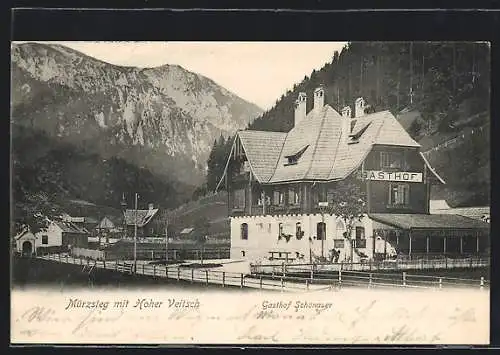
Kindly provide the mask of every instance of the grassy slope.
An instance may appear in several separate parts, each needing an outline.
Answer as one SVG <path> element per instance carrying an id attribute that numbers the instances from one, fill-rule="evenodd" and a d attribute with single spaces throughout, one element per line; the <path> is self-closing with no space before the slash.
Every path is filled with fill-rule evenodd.
<path id="1" fill-rule="evenodd" d="M 169 214 L 171 222 L 170 223 L 175 230 L 179 232 L 184 228 L 189 228 L 193 227 L 197 219 L 204 216 L 209 220 L 211 224 L 209 230 L 211 234 L 225 233 L 229 234 L 229 225 L 227 203 L 227 194 L 224 190 L 215 194 L 209 195 L 182 205 Z"/>

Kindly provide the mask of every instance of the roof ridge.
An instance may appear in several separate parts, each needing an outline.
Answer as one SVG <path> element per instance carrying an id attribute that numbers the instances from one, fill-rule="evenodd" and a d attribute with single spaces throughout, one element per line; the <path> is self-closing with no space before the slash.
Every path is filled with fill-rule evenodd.
<path id="1" fill-rule="evenodd" d="M 293 128 L 288 132 L 287 132 L 279 153 L 278 158 L 273 170 L 273 174 L 270 177 L 267 182 L 271 181 L 274 177 L 276 173 L 278 165 L 279 165 L 281 159 L 280 159 L 289 134 L 292 130 Z"/>
<path id="2" fill-rule="evenodd" d="M 259 177 L 255 174 L 255 169 L 254 169 L 250 160 L 251 160 L 249 156 L 248 151 L 245 147 L 244 142 L 238 137 L 239 140 L 241 145 L 242 146 L 246 156 L 248 162 L 250 166 L 251 172 L 257 180 L 259 183 L 260 181 Z M 236 141 L 232 143 L 235 144 L 236 142 Z M 238 134 L 240 133 L 239 131 Z M 230 156 L 229 158 L 231 158 Z"/>
<path id="3" fill-rule="evenodd" d="M 323 109 L 324 113 L 322 119 L 321 117 L 321 122 L 319 130 L 315 141 L 314 148 L 314 149 L 311 155 L 311 160 L 309 166 L 309 167 L 304 174 L 302 178 L 303 180 L 308 175 L 312 167 L 312 165 L 314 161 L 315 155 L 317 151 L 319 139 L 324 126 L 327 115 L 326 116 L 327 110 L 328 109 Z"/>
<path id="4" fill-rule="evenodd" d="M 280 134 L 287 134 L 287 132 L 274 131 L 258 130 L 246 129 L 248 130 L 241 130 L 236 133 L 249 132 L 256 132 L 263 133 Z"/>
<path id="5" fill-rule="evenodd" d="M 332 160 L 332 165 L 330 170 L 328 174 L 328 177 L 330 177 L 332 173 L 335 166 L 336 161 L 339 149 L 340 149 L 340 143 L 342 139 L 342 137 L 344 132 L 342 132 L 342 128 L 341 128 L 341 132 L 339 135 L 339 139 L 337 143 L 337 148 L 336 146 L 335 154 Z M 342 127 L 342 125 L 340 126 Z"/>

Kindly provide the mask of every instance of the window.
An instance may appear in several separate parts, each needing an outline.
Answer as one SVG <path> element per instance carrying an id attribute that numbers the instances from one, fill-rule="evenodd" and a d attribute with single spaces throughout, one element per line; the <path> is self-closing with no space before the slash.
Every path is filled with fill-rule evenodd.
<path id="1" fill-rule="evenodd" d="M 354 128 L 354 126 L 351 121 L 351 134 L 348 136 L 351 138 L 349 142 L 349 144 L 358 143 L 359 141 L 359 139 L 367 129 L 370 126 L 371 122 L 370 122 L 363 127 L 364 128 L 359 129 L 356 133 L 352 133 L 352 131 Z M 356 122 L 354 121 L 353 121 L 354 123 Z"/>
<path id="2" fill-rule="evenodd" d="M 247 223 L 243 223 L 242 225 L 241 223 L 241 239 L 244 240 L 248 240 L 248 225 Z"/>
<path id="3" fill-rule="evenodd" d="M 337 235 L 340 236 L 341 236 L 345 229 L 345 225 L 343 221 L 339 219 L 336 224 Z"/>
<path id="4" fill-rule="evenodd" d="M 323 184 L 319 184 L 321 185 L 316 185 L 313 196 L 314 196 L 314 202 L 316 205 L 320 202 L 327 202 L 328 193 L 326 186 Z"/>
<path id="5" fill-rule="evenodd" d="M 276 205 L 284 205 L 284 194 L 282 191 L 276 190 L 278 191 L 274 191 L 273 198 L 273 204 Z"/>
<path id="6" fill-rule="evenodd" d="M 283 223 L 279 223 L 279 236 L 282 236 L 283 234 Z"/>
<path id="7" fill-rule="evenodd" d="M 301 227 L 301 223 L 299 222 L 297 222 L 296 225 L 296 237 L 299 241 L 302 237 L 303 235 L 303 232 Z"/>
<path id="8" fill-rule="evenodd" d="M 42 235 L 42 243 L 43 245 L 47 245 L 48 243 L 48 235 Z"/>
<path id="9" fill-rule="evenodd" d="M 336 249 L 338 248 L 343 249 L 344 247 L 344 239 L 334 239 L 334 248 Z"/>
<path id="10" fill-rule="evenodd" d="M 299 192 L 297 188 L 291 188 L 290 190 L 289 188 L 288 199 L 289 205 L 298 205 L 300 202 Z"/>
<path id="11" fill-rule="evenodd" d="M 356 239 L 365 239 L 365 228 L 363 227 L 356 227 L 355 230 Z"/>
<path id="12" fill-rule="evenodd" d="M 245 257 L 245 251 L 241 251 L 242 255 L 242 257 Z"/>
<path id="13" fill-rule="evenodd" d="M 234 197 L 233 208 L 238 209 L 244 209 L 245 205 L 245 190 L 243 189 L 236 189 L 234 193 Z"/>
<path id="14" fill-rule="evenodd" d="M 322 222 L 318 222 L 320 223 L 317 223 L 317 240 L 325 240 L 326 238 L 326 223 Z"/>
<path id="15" fill-rule="evenodd" d="M 389 205 L 398 206 L 398 205 L 402 205 L 404 206 L 409 205 L 409 184 L 390 184 L 389 187 Z"/>
<path id="16" fill-rule="evenodd" d="M 403 167 L 403 163 L 404 157 L 402 152 L 381 152 L 380 155 L 380 165 L 381 169 L 390 168 L 401 168 Z"/>

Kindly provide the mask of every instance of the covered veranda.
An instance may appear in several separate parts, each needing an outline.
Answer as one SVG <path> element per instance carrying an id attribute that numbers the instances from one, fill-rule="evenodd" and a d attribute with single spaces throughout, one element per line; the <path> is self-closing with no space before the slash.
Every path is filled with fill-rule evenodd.
<path id="1" fill-rule="evenodd" d="M 370 217 L 373 221 L 374 253 L 385 258 L 390 257 L 390 250 L 395 249 L 398 256 L 406 256 L 411 259 L 423 257 L 429 258 L 436 257 L 469 257 L 473 255 L 484 255 L 489 254 L 489 237 L 490 225 L 482 221 L 462 216 L 447 214 L 438 215 L 416 214 L 371 214 Z M 376 246 L 377 240 L 383 243 Z"/>

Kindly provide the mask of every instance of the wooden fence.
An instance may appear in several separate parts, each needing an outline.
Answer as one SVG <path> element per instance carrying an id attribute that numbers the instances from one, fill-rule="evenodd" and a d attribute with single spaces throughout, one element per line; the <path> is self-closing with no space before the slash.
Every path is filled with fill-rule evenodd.
<path id="1" fill-rule="evenodd" d="M 347 262 L 331 263 L 297 264 L 287 264 L 283 262 L 278 264 L 251 264 L 251 273 L 275 273 L 279 272 L 292 273 L 298 273 L 324 271 L 367 271 L 390 270 L 434 270 L 464 268 L 474 269 L 472 268 L 486 267 L 490 265 L 490 257 L 471 257 L 458 259 L 442 258 L 411 260 L 377 261 L 371 261 L 360 263 L 351 263 Z"/>
<path id="2" fill-rule="evenodd" d="M 105 252 L 101 250 L 92 249 L 78 248 L 72 248 L 71 253 L 72 256 L 79 257 L 88 258 L 98 260 L 104 260 L 105 258 Z"/>
<path id="3" fill-rule="evenodd" d="M 187 267 L 182 265 L 161 265 L 142 263 L 135 268 L 135 274 L 164 279 L 166 283 L 180 281 L 206 285 L 214 285 L 224 287 L 232 287 L 249 288 L 265 290 L 278 290 L 282 292 L 296 292 L 330 290 L 345 287 L 379 288 L 434 289 L 467 287 L 480 289 L 489 288 L 491 282 L 483 277 L 478 279 L 458 278 L 412 274 L 406 271 L 385 273 L 339 270 L 335 272 L 323 273 L 317 273 L 313 270 L 306 276 L 296 276 L 292 273 L 278 272 L 270 274 L 248 274 L 209 269 Z M 90 275 L 100 269 L 112 270 L 123 273 L 134 274 L 134 264 L 129 261 L 117 261 L 95 260 L 76 258 L 67 254 L 48 254 L 38 258 L 64 263 L 80 265 L 83 271 Z"/>

